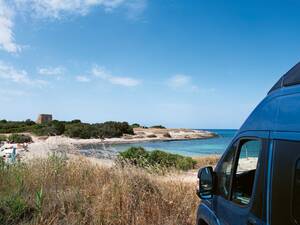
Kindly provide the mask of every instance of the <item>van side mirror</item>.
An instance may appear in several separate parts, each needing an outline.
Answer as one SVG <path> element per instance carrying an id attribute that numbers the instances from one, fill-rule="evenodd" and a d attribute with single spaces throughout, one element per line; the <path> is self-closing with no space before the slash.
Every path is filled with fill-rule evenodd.
<path id="1" fill-rule="evenodd" d="M 213 168 L 211 167 L 207 167 L 200 169 L 198 172 L 199 186 L 199 190 L 198 188 L 197 193 L 198 197 L 204 200 L 207 199 L 211 199 L 213 195 L 214 185 L 214 175 Z"/>

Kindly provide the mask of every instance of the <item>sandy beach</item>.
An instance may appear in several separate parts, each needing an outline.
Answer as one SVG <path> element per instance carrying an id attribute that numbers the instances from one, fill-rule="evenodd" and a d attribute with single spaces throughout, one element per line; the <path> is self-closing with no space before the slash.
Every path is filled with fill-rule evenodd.
<path id="1" fill-rule="evenodd" d="M 43 157 L 47 157 L 51 152 L 56 151 L 60 151 L 65 152 L 71 154 L 78 154 L 80 149 L 84 146 L 90 146 L 118 144 L 135 143 L 155 141 L 172 141 L 185 140 L 202 139 L 213 138 L 217 136 L 216 134 L 211 132 L 205 131 L 186 129 L 167 129 L 147 128 L 149 129 L 141 128 L 134 128 L 134 135 L 125 135 L 119 138 L 95 139 L 76 139 L 62 136 L 39 137 L 31 135 L 34 143 L 29 144 L 28 149 L 29 150 L 26 154 L 26 158 Z M 110 158 L 117 153 L 111 152 L 108 150 L 103 152 L 103 158 Z"/>

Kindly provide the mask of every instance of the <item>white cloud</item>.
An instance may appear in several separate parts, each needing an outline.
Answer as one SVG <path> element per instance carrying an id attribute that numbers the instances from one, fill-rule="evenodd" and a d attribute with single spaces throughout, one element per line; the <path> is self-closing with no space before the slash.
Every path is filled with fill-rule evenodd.
<path id="1" fill-rule="evenodd" d="M 31 79 L 28 75 L 28 73 L 24 70 L 18 70 L 16 69 L 12 66 L 0 61 L 0 79 L 2 79 L 10 81 L 16 83 L 28 85 L 32 85 L 41 86 L 46 84 L 46 82 L 42 80 Z"/>
<path id="2" fill-rule="evenodd" d="M 74 14 L 85 15 L 89 12 L 91 8 L 96 7 L 102 7 L 105 11 L 110 12 L 117 8 L 124 7 L 130 14 L 134 13 L 138 14 L 142 12 L 146 7 L 146 0 L 14 0 L 16 6 L 19 10 L 26 11 L 33 13 L 34 16 L 41 18 L 62 18 L 66 14 Z"/>
<path id="3" fill-rule="evenodd" d="M 171 77 L 167 80 L 167 85 L 172 88 L 177 90 L 177 89 L 199 93 L 206 94 L 210 93 L 214 93 L 216 91 L 214 88 L 210 88 L 204 89 L 206 88 L 200 88 L 198 85 L 194 84 L 194 83 L 191 77 L 183 74 L 178 74 Z"/>
<path id="4" fill-rule="evenodd" d="M 95 76 L 105 80 L 109 79 L 109 77 L 111 77 L 110 73 L 103 67 L 95 66 L 92 69 L 91 73 Z"/>
<path id="5" fill-rule="evenodd" d="M 138 17 L 143 13 L 147 6 L 147 0 L 131 0 L 133 1 L 128 1 L 127 5 L 128 9 L 128 11 L 127 16 L 132 19 L 136 19 Z"/>
<path id="6" fill-rule="evenodd" d="M 60 66 L 58 67 L 48 67 L 40 68 L 37 70 L 40 75 L 48 76 L 52 76 L 58 78 L 56 79 L 61 79 L 62 75 L 63 76 L 65 72 L 65 68 Z"/>
<path id="7" fill-rule="evenodd" d="M 109 80 L 112 84 L 120 85 L 125 86 L 136 86 L 140 84 L 140 82 L 139 81 L 132 78 L 126 77 L 110 77 Z"/>
<path id="8" fill-rule="evenodd" d="M 92 8 L 103 8 L 107 12 L 111 12 L 118 8 L 122 8 L 126 11 L 129 18 L 137 18 L 145 9 L 147 5 L 147 0 L 14 0 L 8 1 L 4 0 L 0 0 L 0 49 L 4 50 L 10 53 L 16 53 L 22 51 L 21 46 L 15 42 L 13 27 L 14 28 L 14 15 L 22 13 L 24 17 L 47 18 L 59 19 L 69 15 L 81 15 L 83 16 L 88 14 Z"/>
<path id="9" fill-rule="evenodd" d="M 106 71 L 103 67 L 94 66 L 92 70 L 92 74 L 97 77 L 101 78 L 103 80 L 110 82 L 111 84 L 124 86 L 129 87 L 131 87 L 136 86 L 140 84 L 140 81 L 130 77 L 126 77 L 116 76 L 111 75 L 110 72 Z"/>
<path id="10" fill-rule="evenodd" d="M 13 12 L 7 5 L 4 1 L 6 0 L 0 0 L 0 49 L 2 49 L 10 53 L 16 53 L 20 51 L 21 47 L 17 44 L 15 43 L 13 29 L 14 24 L 13 21 Z"/>
<path id="11" fill-rule="evenodd" d="M 82 75 L 78 76 L 77 75 L 76 80 L 79 82 L 89 82 L 92 80 L 86 76 L 80 76 Z"/>
<path id="12" fill-rule="evenodd" d="M 175 75 L 170 78 L 167 83 L 170 87 L 175 88 L 179 88 L 184 87 L 191 84 L 191 78 L 188 76 L 181 74 L 177 74 L 179 75 Z"/>

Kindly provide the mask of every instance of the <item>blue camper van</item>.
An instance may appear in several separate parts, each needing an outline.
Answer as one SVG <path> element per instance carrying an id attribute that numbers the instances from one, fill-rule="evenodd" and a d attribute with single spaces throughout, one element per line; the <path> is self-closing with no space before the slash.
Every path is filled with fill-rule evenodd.
<path id="1" fill-rule="evenodd" d="M 242 126 L 223 155 L 215 168 L 209 167 L 200 169 L 198 173 L 199 187 L 196 194 L 202 199 L 197 211 L 197 225 L 270 225 L 300 225 L 300 62 L 289 71 L 275 84 L 266 97 L 256 108 Z"/>

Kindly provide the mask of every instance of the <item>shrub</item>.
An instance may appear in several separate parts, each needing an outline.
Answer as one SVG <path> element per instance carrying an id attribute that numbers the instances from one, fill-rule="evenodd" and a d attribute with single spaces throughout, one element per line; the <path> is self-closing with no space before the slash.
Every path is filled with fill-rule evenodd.
<path id="1" fill-rule="evenodd" d="M 161 129 L 165 129 L 167 128 L 161 125 L 154 125 L 156 126 L 151 126 L 151 128 Z"/>
<path id="2" fill-rule="evenodd" d="M 65 135 L 69 137 L 74 138 L 88 139 L 93 137 L 97 137 L 95 128 L 91 125 L 87 124 L 73 123 L 75 124 L 71 123 L 73 124 L 68 124 L 66 127 Z"/>
<path id="3" fill-rule="evenodd" d="M 0 133 L 10 133 L 25 132 L 29 130 L 32 126 L 31 125 L 27 125 L 26 122 L 22 121 L 21 122 L 11 121 L 1 120 L 0 123 Z"/>
<path id="4" fill-rule="evenodd" d="M 62 135 L 65 131 L 65 124 L 62 122 L 55 120 L 50 122 L 41 124 L 37 124 L 32 128 L 32 132 L 37 135 L 40 136 L 51 136 Z"/>
<path id="5" fill-rule="evenodd" d="M 6 141 L 7 141 L 7 137 L 4 135 L 0 135 L 0 143 Z"/>
<path id="6" fill-rule="evenodd" d="M 33 216 L 33 214 L 34 210 L 28 206 L 26 202 L 22 196 L 18 194 L 11 194 L 13 195 L 3 198 L 5 199 L 0 199 L 0 223 L 3 224 L 18 224 L 22 221 L 30 220 Z"/>
<path id="7" fill-rule="evenodd" d="M 207 166 L 215 166 L 218 162 L 220 158 L 220 156 L 218 155 L 212 155 L 210 156 L 203 156 L 193 157 L 193 159 L 197 162 L 196 167 L 199 168 Z"/>
<path id="8" fill-rule="evenodd" d="M 65 134 L 67 136 L 75 138 L 81 138 L 85 139 L 92 138 L 105 138 L 120 137 L 126 134 L 134 134 L 133 129 L 127 122 L 121 122 L 109 121 L 104 123 L 100 123 L 94 124 L 83 123 L 79 120 L 73 120 L 69 122 L 55 120 L 50 122 L 41 124 L 37 124 L 30 120 L 15 122 L 17 121 L 12 121 L 0 120 L 0 133 L 14 133 L 29 132 L 34 134 L 38 136 L 52 136 Z"/>
<path id="9" fill-rule="evenodd" d="M 170 133 L 166 132 L 168 133 L 164 133 L 163 136 L 163 137 L 167 138 L 171 138 L 171 137 Z"/>
<path id="10" fill-rule="evenodd" d="M 8 141 L 12 143 L 27 143 L 32 142 L 32 138 L 30 136 L 21 134 L 12 134 L 8 137 Z"/>
<path id="11" fill-rule="evenodd" d="M 81 120 L 77 119 L 73 120 L 69 123 L 81 123 Z"/>
<path id="12" fill-rule="evenodd" d="M 29 119 L 28 118 L 25 122 L 26 125 L 29 126 L 35 125 L 35 122 Z"/>
<path id="13" fill-rule="evenodd" d="M 130 126 L 133 128 L 140 128 L 141 127 L 140 124 L 136 123 L 135 123 Z"/>
<path id="14" fill-rule="evenodd" d="M 121 122 L 107 121 L 109 122 L 104 122 L 106 123 L 95 125 L 99 127 L 98 128 L 99 136 L 105 138 L 120 137 L 124 134 L 134 134 L 133 129 L 127 122 Z"/>
<path id="15" fill-rule="evenodd" d="M 147 138 L 154 138 L 158 137 L 154 134 L 149 134 L 151 135 L 147 135 Z"/>
<path id="16" fill-rule="evenodd" d="M 149 157 L 149 152 L 147 152 L 144 148 L 140 147 L 131 147 L 126 151 L 119 153 L 120 155 L 120 159 L 125 160 L 131 164 L 135 166 L 139 166 L 143 167 L 149 165 L 148 159 Z"/>
<path id="17" fill-rule="evenodd" d="M 158 150 L 152 151 L 150 152 L 141 147 L 132 147 L 127 150 L 123 152 L 119 153 L 119 158 L 121 162 L 128 162 L 133 165 L 135 166 L 144 167 L 152 167 L 169 168 L 173 168 L 181 170 L 186 170 L 193 169 L 195 166 L 197 162 L 190 157 L 187 157 L 176 154 L 169 153 L 162 151 Z"/>
<path id="18" fill-rule="evenodd" d="M 66 130 L 65 135 L 74 138 L 81 138 L 85 139 L 92 138 L 105 138 L 120 137 L 124 134 L 134 134 L 133 131 L 132 127 L 126 122 L 119 122 L 109 121 L 109 122 L 94 124 L 75 123 L 71 123 L 66 125 Z"/>
<path id="19" fill-rule="evenodd" d="M 176 166 L 174 166 L 178 169 L 185 170 L 194 169 L 196 164 L 198 163 L 190 157 L 177 157 L 176 162 Z"/>

